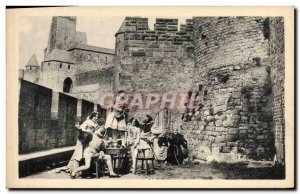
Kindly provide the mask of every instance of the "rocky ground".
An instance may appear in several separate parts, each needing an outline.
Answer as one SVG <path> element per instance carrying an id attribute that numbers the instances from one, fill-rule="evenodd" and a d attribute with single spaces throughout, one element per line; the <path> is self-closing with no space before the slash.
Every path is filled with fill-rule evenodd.
<path id="1" fill-rule="evenodd" d="M 132 173 L 124 173 L 121 175 L 121 179 L 280 179 L 284 178 L 284 172 L 282 167 L 274 167 L 260 163 L 233 163 L 235 164 L 223 163 L 212 162 L 210 163 L 189 163 L 178 166 L 176 165 L 161 165 L 155 164 L 155 172 L 148 175 L 146 175 L 143 173 L 139 173 L 135 175 Z M 52 170 L 53 171 L 46 171 L 29 176 L 24 178 L 37 179 L 43 178 L 50 179 L 68 179 L 70 178 L 69 174 L 64 172 L 56 173 Z M 95 178 L 95 173 L 85 173 L 81 178 L 85 178 L 90 179 Z M 108 176 L 104 176 L 99 179 L 105 178 L 109 178 Z"/>

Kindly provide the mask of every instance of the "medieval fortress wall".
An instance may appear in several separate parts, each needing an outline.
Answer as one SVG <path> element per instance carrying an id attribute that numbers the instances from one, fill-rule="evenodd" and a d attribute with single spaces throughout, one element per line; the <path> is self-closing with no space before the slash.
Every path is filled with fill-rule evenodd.
<path id="1" fill-rule="evenodd" d="M 64 91 L 64 82 L 68 77 L 71 81 L 70 84 L 69 93 L 73 93 L 77 97 L 87 99 L 91 101 L 95 101 L 100 90 L 99 84 L 106 85 L 106 90 L 112 90 L 112 81 L 106 82 L 109 80 L 110 74 L 107 75 L 106 81 L 102 83 L 96 78 L 103 77 L 104 74 L 99 71 L 103 69 L 111 71 L 112 65 L 113 67 L 114 51 L 115 50 L 88 45 L 86 34 L 83 32 L 76 31 L 76 25 L 77 21 L 76 17 L 68 17 L 54 16 L 52 20 L 49 36 L 48 46 L 44 51 L 44 59 L 41 65 L 35 65 L 36 69 L 29 64 L 26 64 L 31 67 L 26 68 L 24 76 L 30 81 L 46 86 L 57 91 Z M 85 92 L 80 87 L 85 85 Z M 90 74 L 86 74 L 85 72 L 90 72 Z M 34 73 L 39 71 L 39 74 Z"/>
<path id="2" fill-rule="evenodd" d="M 187 20 L 187 24 L 181 26 L 180 30 L 178 30 L 178 19 L 157 19 L 153 30 L 149 30 L 148 22 L 148 18 L 130 17 L 126 17 L 120 29 L 116 34 L 116 56 L 118 68 L 117 69 L 119 74 L 120 74 L 118 87 L 132 91 L 140 91 L 163 92 L 176 91 L 180 89 L 185 90 L 191 86 L 192 77 L 194 66 L 194 46 L 192 37 L 193 25 L 192 20 Z"/>
<path id="3" fill-rule="evenodd" d="M 285 53 L 284 48 L 285 50 L 284 43 L 284 22 L 283 18 L 277 17 L 273 18 L 270 18 L 270 52 L 272 67 L 272 80 L 273 86 L 272 84 L 273 96 L 273 116 L 275 139 L 276 152 L 278 160 L 284 163 L 284 157 L 285 149 L 284 145 L 285 123 L 285 119 L 284 121 L 285 116 L 284 112 L 285 108 L 284 91 L 285 93 L 284 84 L 285 86 L 284 80 L 285 76 Z"/>
<path id="4" fill-rule="evenodd" d="M 216 160 L 223 160 L 234 159 L 239 157 L 238 153 L 253 159 L 272 159 L 274 152 L 274 143 L 272 127 L 272 118 L 271 71 L 269 51 L 269 18 L 243 17 L 199 17 L 194 19 L 195 61 L 195 68 L 197 72 L 194 78 L 194 86 L 193 90 L 196 96 L 199 96 L 201 104 L 196 109 L 196 111 L 188 110 L 186 114 L 190 112 L 198 112 L 192 115 L 193 121 L 187 121 L 185 128 L 192 128 L 190 135 L 193 146 L 197 157 L 205 158 L 212 153 Z"/>
<path id="5" fill-rule="evenodd" d="M 243 158 L 272 160 L 276 151 L 278 156 L 283 155 L 284 122 L 283 115 L 284 90 L 283 85 L 284 75 L 283 18 L 243 17 L 196 17 L 188 20 L 178 28 L 178 19 L 171 19 L 157 18 L 154 26 L 154 30 L 150 30 L 147 18 L 135 17 L 126 17 L 120 28 L 116 33 L 115 50 L 87 45 L 87 39 L 84 33 L 76 31 L 76 17 L 54 17 L 49 38 L 48 46 L 45 51 L 45 59 L 42 63 L 41 67 L 33 65 L 26 67 L 24 78 L 31 81 L 58 91 L 63 91 L 65 85 L 64 81 L 69 77 L 72 82 L 69 95 L 82 99 L 93 101 L 103 92 L 122 90 L 132 93 L 140 92 L 144 95 L 152 92 L 160 94 L 174 92 L 183 92 L 197 99 L 194 108 L 187 107 L 183 110 L 162 111 L 158 118 L 158 125 L 169 130 L 182 126 L 181 132 L 188 138 L 191 156 L 206 160 L 234 161 Z M 132 111 L 132 116 L 142 118 L 153 110 Z"/>
<path id="6" fill-rule="evenodd" d="M 187 19 L 185 24 L 181 25 L 178 30 L 178 19 L 169 19 L 157 18 L 154 26 L 154 30 L 149 30 L 148 22 L 148 18 L 132 17 L 126 17 L 122 25 L 116 35 L 116 88 L 132 92 L 141 92 L 145 95 L 152 92 L 157 94 L 181 92 L 187 92 L 191 86 L 194 69 L 194 58 L 193 29 L 193 19 Z M 164 126 L 169 129 L 177 127 L 181 124 L 181 114 L 178 110 L 173 110 L 167 114 L 172 114 L 172 116 L 164 114 L 160 115 L 160 122 L 165 124 Z M 133 115 L 139 118 L 143 118 L 147 114 L 151 113 L 151 110 L 139 110 Z M 169 121 L 166 123 L 165 117 L 169 117 Z M 156 104 L 160 105 L 161 101 Z M 155 115 L 152 110 L 152 115 Z"/>

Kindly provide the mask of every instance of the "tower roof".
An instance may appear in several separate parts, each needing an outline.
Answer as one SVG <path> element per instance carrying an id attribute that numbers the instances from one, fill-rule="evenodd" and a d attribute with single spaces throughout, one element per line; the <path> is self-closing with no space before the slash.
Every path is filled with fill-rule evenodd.
<path id="1" fill-rule="evenodd" d="M 122 23 L 119 29 L 116 33 L 115 35 L 122 33 L 126 31 L 126 17 L 125 19 Z"/>
<path id="2" fill-rule="evenodd" d="M 114 55 L 115 53 L 114 49 L 112 49 L 100 47 L 90 45 L 82 44 L 78 44 L 80 45 L 76 45 L 74 48 L 68 49 L 70 50 L 77 49 L 91 51 L 102 53 Z"/>
<path id="3" fill-rule="evenodd" d="M 26 65 L 26 68 L 28 66 L 32 66 L 39 67 L 39 65 L 35 54 L 33 54 L 30 59 Z"/>
<path id="4" fill-rule="evenodd" d="M 72 56 L 72 53 L 67 51 L 63 50 L 54 49 L 44 60 L 45 62 L 50 61 L 57 61 L 69 63 L 74 63 L 74 60 Z"/>

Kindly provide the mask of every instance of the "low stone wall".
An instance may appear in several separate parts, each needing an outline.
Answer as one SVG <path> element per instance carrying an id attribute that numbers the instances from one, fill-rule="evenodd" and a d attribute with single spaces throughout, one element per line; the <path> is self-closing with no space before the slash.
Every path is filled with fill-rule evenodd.
<path id="1" fill-rule="evenodd" d="M 44 150 L 75 145 L 77 136 L 77 131 L 75 127 L 76 120 L 85 120 L 88 114 L 90 114 L 97 107 L 91 102 L 78 99 L 63 93 L 55 92 L 48 88 L 24 80 L 20 80 L 21 85 L 20 90 L 18 121 L 19 125 L 19 154 L 29 153 Z"/>
<path id="2" fill-rule="evenodd" d="M 86 120 L 85 119 L 90 115 L 90 113 L 94 111 L 94 103 L 84 100 L 82 100 L 82 113 L 81 111 L 82 119 Z"/>
<path id="3" fill-rule="evenodd" d="M 56 139 L 56 133 L 48 133 L 55 130 L 52 125 L 53 121 L 51 118 L 51 108 L 52 94 L 52 90 L 32 83 L 21 79 L 21 87 L 20 92 L 18 120 L 19 126 L 19 153 L 25 153 L 39 150 L 52 148 L 56 146 L 56 142 L 52 142 L 51 139 Z"/>

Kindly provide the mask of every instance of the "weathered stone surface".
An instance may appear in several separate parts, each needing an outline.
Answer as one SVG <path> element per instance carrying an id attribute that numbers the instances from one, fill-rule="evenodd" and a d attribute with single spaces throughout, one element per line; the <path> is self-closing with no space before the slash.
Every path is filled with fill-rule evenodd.
<path id="1" fill-rule="evenodd" d="M 90 102 L 84 100 L 81 105 L 81 112 L 77 114 L 77 99 L 71 96 L 57 92 L 57 97 L 51 89 L 23 80 L 21 80 L 20 98 L 19 105 L 19 154 L 27 153 L 55 148 L 75 145 L 78 134 L 75 128 L 75 122 L 86 119 L 86 118 L 94 109 L 94 103 Z M 52 112 L 56 112 L 55 117 L 53 116 Z M 50 106 L 55 104 L 58 106 Z"/>
<path id="2" fill-rule="evenodd" d="M 116 36 L 116 44 L 115 51 L 108 49 L 86 45 L 80 46 L 75 44 L 87 42 L 82 34 L 76 40 L 76 18 L 55 18 L 50 35 L 57 34 L 57 41 L 50 39 L 49 44 L 45 52 L 45 59 L 53 55 L 64 59 L 63 63 L 53 60 L 49 61 L 45 60 L 40 67 L 27 67 L 24 78 L 59 91 L 63 89 L 63 80 L 69 78 L 73 81 L 72 90 L 74 96 L 89 100 L 95 100 L 102 91 L 125 90 L 129 92 L 161 93 L 182 91 L 187 93 L 190 89 L 192 94 L 197 94 L 197 101 L 195 109 L 176 111 L 160 115 L 160 124 L 167 129 L 178 128 L 183 123 L 182 131 L 192 130 L 187 137 L 192 154 L 219 160 L 235 160 L 239 151 L 244 150 L 243 154 L 250 156 L 260 155 L 254 151 L 261 147 L 265 148 L 263 158 L 273 158 L 274 136 L 272 131 L 274 127 L 277 152 L 279 160 L 284 160 L 284 25 L 283 18 L 247 17 L 196 17 L 188 20 L 178 29 L 178 19 L 171 19 L 157 18 L 153 31 L 149 29 L 147 18 L 135 17 L 126 17 Z M 56 131 L 63 121 L 36 121 L 32 118 L 22 119 L 23 115 L 33 110 L 31 106 L 21 105 L 19 112 L 19 125 L 28 130 L 19 134 L 23 138 L 38 137 L 38 141 L 28 141 L 21 144 L 22 149 L 34 150 L 37 146 L 42 148 L 43 136 L 49 140 L 47 144 L 48 148 L 65 145 L 73 135 L 72 131 L 68 131 L 68 127 L 63 128 L 59 140 L 43 129 L 50 125 Z M 143 119 L 146 114 L 150 114 L 151 110 L 144 110 L 139 112 L 132 111 L 132 116 Z M 214 157 L 210 157 L 213 148 L 217 149 L 223 148 L 227 152 Z M 86 115 L 92 108 L 91 104 L 85 103 L 84 108 L 80 110 L 80 114 Z M 25 97 L 24 102 L 34 103 L 34 99 Z M 70 111 L 65 108 L 68 103 L 62 103 L 60 110 Z M 51 108 L 50 114 L 55 112 L 57 118 L 58 111 Z M 182 122 L 181 118 L 183 111 L 186 120 Z M 67 34 L 68 43 L 62 39 Z M 45 105 L 44 110 L 49 112 L 49 107 Z M 199 145 L 206 147 L 200 151 Z M 64 29 L 60 34 L 58 28 Z M 49 99 L 45 97 L 43 103 Z"/>
<path id="3" fill-rule="evenodd" d="M 222 143 L 226 141 L 226 140 L 225 136 L 218 136 L 215 138 L 215 142 L 219 142 Z"/>
<path id="4" fill-rule="evenodd" d="M 211 17 L 195 17 L 194 22 L 195 66 L 196 71 L 194 81 L 193 91 L 200 93 L 201 101 L 205 106 L 203 110 L 198 113 L 206 120 L 205 127 L 202 133 L 207 132 L 204 138 L 210 142 L 215 141 L 210 146 L 222 145 L 223 152 L 238 154 L 239 150 L 255 149 L 263 144 L 262 140 L 268 139 L 264 134 L 270 134 L 272 127 L 272 120 L 260 119 L 272 111 L 272 98 L 271 93 L 265 92 L 268 85 L 270 85 L 270 73 L 266 70 L 270 67 L 269 45 L 269 40 L 265 36 L 268 18 L 256 17 L 239 17 L 235 18 L 227 17 L 223 18 Z M 272 148 L 275 143 L 271 143 L 267 145 Z M 267 153 L 264 158 L 268 158 L 271 153 Z M 237 141 L 241 142 L 240 147 L 237 146 Z M 228 158 L 220 155 L 216 158 Z M 235 155 L 230 159 L 235 159 L 239 156 Z M 259 131 L 260 127 L 268 130 Z M 201 91 L 197 89 L 201 84 Z M 215 125 L 215 133 L 212 132 Z M 248 127 L 253 124 L 252 128 Z"/>
<path id="5" fill-rule="evenodd" d="M 272 67 L 273 67 L 271 71 L 272 75 L 272 81 L 273 85 L 272 89 L 273 97 L 273 115 L 275 134 L 276 144 L 276 151 L 277 157 L 279 162 L 284 162 L 284 153 L 285 155 L 284 146 L 285 125 L 284 118 L 285 105 L 284 90 L 284 81 L 285 69 L 284 36 L 284 19 L 281 17 L 274 17 L 270 19 L 270 50 Z"/>

